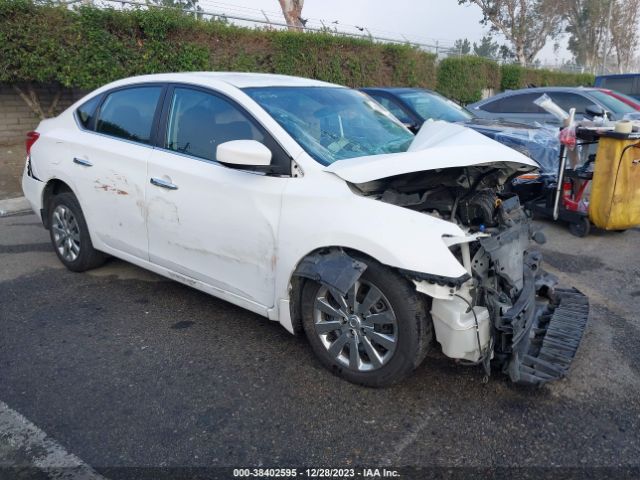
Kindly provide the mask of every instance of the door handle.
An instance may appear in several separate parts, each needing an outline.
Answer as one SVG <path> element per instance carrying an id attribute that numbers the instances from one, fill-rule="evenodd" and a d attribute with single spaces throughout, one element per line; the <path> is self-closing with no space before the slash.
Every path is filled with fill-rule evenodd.
<path id="1" fill-rule="evenodd" d="M 82 166 L 89 167 L 93 166 L 93 163 L 87 160 L 75 157 L 74 159 L 73 157 L 73 162 L 77 164 Z"/>
<path id="2" fill-rule="evenodd" d="M 152 177 L 149 182 L 153 185 L 170 190 L 177 190 L 178 186 L 168 181 L 157 178 Z"/>

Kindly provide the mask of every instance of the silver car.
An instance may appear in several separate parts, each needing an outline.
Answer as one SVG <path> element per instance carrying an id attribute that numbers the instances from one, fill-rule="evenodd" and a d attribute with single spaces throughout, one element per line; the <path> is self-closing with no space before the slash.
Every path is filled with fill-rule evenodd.
<path id="1" fill-rule="evenodd" d="M 492 119 L 500 119 L 531 124 L 543 124 L 560 125 L 558 119 L 544 110 L 533 102 L 545 93 L 556 103 L 567 112 L 571 108 L 576 108 L 576 118 L 592 117 L 606 112 L 609 119 L 614 120 L 620 120 L 627 114 L 634 116 L 640 113 L 629 105 L 597 88 L 573 87 L 543 87 L 507 91 L 467 106 L 470 111 L 478 117 Z"/>

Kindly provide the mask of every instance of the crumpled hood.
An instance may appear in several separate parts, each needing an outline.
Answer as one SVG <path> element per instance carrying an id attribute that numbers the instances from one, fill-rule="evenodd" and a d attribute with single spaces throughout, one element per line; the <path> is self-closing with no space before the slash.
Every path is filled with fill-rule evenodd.
<path id="1" fill-rule="evenodd" d="M 426 121 L 411 144 L 407 152 L 366 156 L 336 161 L 324 169 L 351 183 L 363 183 L 392 176 L 421 171 L 470 166 L 490 165 L 494 164 L 496 168 L 507 169 L 512 173 L 518 171 L 527 172 L 539 167 L 537 163 L 519 152 L 488 138 L 482 134 L 461 125 L 440 121 Z"/>

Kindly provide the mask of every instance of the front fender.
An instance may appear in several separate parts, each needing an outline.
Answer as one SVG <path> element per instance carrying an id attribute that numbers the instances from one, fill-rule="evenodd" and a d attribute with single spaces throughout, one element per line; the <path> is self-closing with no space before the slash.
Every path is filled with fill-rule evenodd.
<path id="1" fill-rule="evenodd" d="M 359 251 L 386 265 L 406 271 L 456 279 L 466 275 L 466 271 L 446 245 L 443 236 L 460 237 L 466 235 L 457 225 L 431 216 L 353 193 L 343 181 L 332 176 L 333 181 L 322 182 L 322 197 L 317 196 L 318 186 L 309 184 L 314 180 L 305 178 L 290 183 L 284 196 L 279 237 L 277 285 L 278 298 L 286 298 L 286 291 L 291 277 L 298 263 L 311 252 L 328 247 L 341 247 Z"/>

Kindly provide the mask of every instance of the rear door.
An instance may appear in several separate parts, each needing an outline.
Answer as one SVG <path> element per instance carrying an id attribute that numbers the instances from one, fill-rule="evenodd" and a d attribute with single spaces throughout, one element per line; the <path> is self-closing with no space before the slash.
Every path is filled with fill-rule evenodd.
<path id="1" fill-rule="evenodd" d="M 71 147 L 71 160 L 78 179 L 76 183 L 77 193 L 97 249 L 104 245 L 117 251 L 143 259 L 148 259 L 148 250 L 146 225 L 145 187 L 147 180 L 147 162 L 151 155 L 153 139 L 159 114 L 159 106 L 165 87 L 159 84 L 144 84 L 116 89 L 104 94 L 94 119 L 80 131 Z"/>

